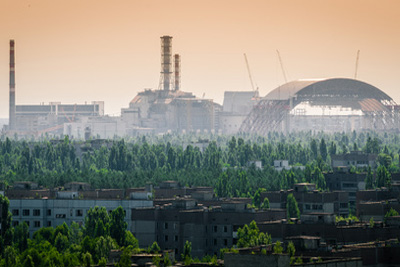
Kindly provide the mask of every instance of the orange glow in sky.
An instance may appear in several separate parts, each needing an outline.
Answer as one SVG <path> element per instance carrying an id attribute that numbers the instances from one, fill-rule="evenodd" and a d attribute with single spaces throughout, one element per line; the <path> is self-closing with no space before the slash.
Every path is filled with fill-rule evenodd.
<path id="1" fill-rule="evenodd" d="M 196 96 L 210 98 L 222 104 L 224 90 L 251 90 L 243 53 L 247 54 L 253 78 L 263 96 L 284 82 L 276 51 L 279 50 L 289 80 L 330 77 L 354 77 L 357 50 L 361 50 L 357 78 L 380 88 L 400 103 L 400 1 L 396 0 L 240 0 L 169 0 L 0 0 L 0 118 L 8 118 L 9 40 L 16 39 L 16 94 L 17 104 L 36 104 L 57 101 L 68 103 L 82 103 L 86 101 L 105 101 L 106 113 L 117 115 L 137 93 L 145 88 L 158 88 L 160 72 L 160 35 L 173 35 L 173 52 L 181 54 L 182 70 L 182 90 L 193 92 Z"/>

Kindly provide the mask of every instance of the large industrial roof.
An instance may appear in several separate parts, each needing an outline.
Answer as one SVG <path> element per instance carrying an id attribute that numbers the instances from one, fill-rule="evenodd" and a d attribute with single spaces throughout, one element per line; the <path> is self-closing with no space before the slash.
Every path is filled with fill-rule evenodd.
<path id="1" fill-rule="evenodd" d="M 326 98 L 348 98 L 360 100 L 365 99 L 374 99 L 380 101 L 393 101 L 392 98 L 378 88 L 364 82 L 357 80 L 345 78 L 329 78 L 325 79 L 310 79 L 293 81 L 278 87 L 266 95 L 264 99 L 271 100 L 287 100 L 293 97 L 305 99 Z"/>

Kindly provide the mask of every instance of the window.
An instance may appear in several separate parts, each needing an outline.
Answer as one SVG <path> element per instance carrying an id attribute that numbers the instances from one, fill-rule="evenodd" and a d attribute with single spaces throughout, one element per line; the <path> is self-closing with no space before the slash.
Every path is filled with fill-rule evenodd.
<path id="1" fill-rule="evenodd" d="M 34 209 L 33 212 L 33 216 L 40 216 L 40 209 Z"/>
<path id="2" fill-rule="evenodd" d="M 165 235 L 165 242 L 168 242 L 168 235 Z"/>
<path id="3" fill-rule="evenodd" d="M 66 214 L 56 214 L 56 218 L 66 218 Z"/>
<path id="4" fill-rule="evenodd" d="M 175 236 L 175 240 L 177 243 L 178 239 L 178 236 L 176 234 Z"/>
<path id="5" fill-rule="evenodd" d="M 82 217 L 83 215 L 83 210 L 79 209 L 77 211 L 76 209 L 75 215 L 76 213 L 76 217 Z"/>
<path id="6" fill-rule="evenodd" d="M 348 204 L 346 203 L 340 203 L 340 208 L 347 208 L 348 206 Z"/>
<path id="7" fill-rule="evenodd" d="M 15 216 L 19 216 L 19 209 L 13 209 L 12 211 L 12 215 Z"/>
<path id="8" fill-rule="evenodd" d="M 30 214 L 30 210 L 28 209 L 23 209 L 23 216 L 29 216 Z"/>
<path id="9" fill-rule="evenodd" d="M 214 239 L 213 242 L 214 242 L 214 246 L 218 245 L 217 244 L 217 239 Z"/>
<path id="10" fill-rule="evenodd" d="M 51 227 L 52 225 L 51 221 L 48 221 L 47 224 L 48 227 Z"/>
<path id="11" fill-rule="evenodd" d="M 168 223 L 166 223 L 168 222 L 164 223 L 164 229 L 168 229 Z"/>
<path id="12" fill-rule="evenodd" d="M 28 226 L 29 227 L 30 226 L 30 222 L 29 221 L 25 221 L 25 222 Z"/>
<path id="13" fill-rule="evenodd" d="M 310 204 L 305 204 L 305 209 L 308 210 L 310 209 Z"/>
<path id="14" fill-rule="evenodd" d="M 214 226 L 214 232 L 217 232 L 217 226 Z"/>
<path id="15" fill-rule="evenodd" d="M 41 226 L 40 221 L 34 221 L 34 227 L 36 228 L 40 228 L 40 224 Z"/>
<path id="16" fill-rule="evenodd" d="M 224 231 L 225 233 L 229 230 L 227 228 L 229 227 L 225 226 L 224 227 Z"/>
<path id="17" fill-rule="evenodd" d="M 47 212 L 47 216 L 51 216 L 52 213 L 51 209 L 48 209 Z"/>
<path id="18" fill-rule="evenodd" d="M 12 223 L 13 227 L 17 227 L 15 226 L 19 225 L 19 221 L 13 221 Z"/>
<path id="19" fill-rule="evenodd" d="M 228 245 L 228 240 L 226 239 L 224 239 L 224 246 L 227 247 Z"/>

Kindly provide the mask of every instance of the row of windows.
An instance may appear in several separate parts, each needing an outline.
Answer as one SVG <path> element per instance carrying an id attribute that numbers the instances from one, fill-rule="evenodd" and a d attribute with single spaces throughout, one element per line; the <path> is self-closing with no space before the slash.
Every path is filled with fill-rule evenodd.
<path id="1" fill-rule="evenodd" d="M 39 209 L 33 209 L 33 216 L 41 216 L 41 210 Z M 23 209 L 22 212 L 22 216 L 30 216 L 30 209 Z M 19 216 L 20 212 L 20 210 L 18 209 L 13 209 L 12 211 L 12 215 L 15 216 Z M 48 209 L 47 212 L 47 216 L 51 216 L 51 209 Z"/>
<path id="2" fill-rule="evenodd" d="M 213 232 L 218 232 L 218 226 L 216 225 L 214 225 L 212 229 L 213 229 Z M 223 226 L 223 232 L 227 233 L 228 232 L 228 228 L 227 226 Z M 169 225 L 168 222 L 165 222 L 164 225 L 164 229 L 168 229 Z M 177 223 L 173 223 L 173 229 L 176 229 Z M 207 234 L 208 230 L 208 228 L 206 225 L 205 227 L 205 231 Z"/>
<path id="3" fill-rule="evenodd" d="M 33 226 L 34 228 L 38 228 L 42 227 L 41 222 L 42 221 L 33 221 Z M 20 221 L 16 220 L 12 222 L 13 227 L 15 227 L 19 225 L 20 223 Z M 29 228 L 30 226 L 30 221 L 25 221 L 25 222 L 28 226 Z M 52 226 L 51 225 L 51 221 L 48 221 L 47 224 L 48 227 Z"/>
<path id="4" fill-rule="evenodd" d="M 169 236 L 167 235 L 164 236 L 164 241 L 167 242 L 169 241 Z M 227 239 L 223 239 L 224 245 L 225 246 L 229 245 L 228 244 L 228 240 Z M 174 241 L 177 242 L 178 242 L 179 238 L 176 234 L 174 237 Z M 213 245 L 216 246 L 218 242 L 217 243 L 217 239 L 213 239 Z M 207 247 L 208 245 L 208 241 L 206 238 L 205 243 Z"/>
<path id="5" fill-rule="evenodd" d="M 75 210 L 75 216 L 78 217 L 83 217 L 84 212 L 83 211 L 82 209 L 79 209 Z M 41 216 L 41 210 L 39 209 L 33 209 L 33 213 L 32 211 L 33 216 Z M 30 210 L 28 209 L 23 209 L 22 212 L 22 216 L 30 216 Z M 12 211 L 12 215 L 15 216 L 19 216 L 20 212 L 20 210 L 18 209 L 13 209 Z M 56 214 L 56 218 L 66 218 L 66 214 Z M 52 214 L 52 210 L 48 208 L 46 216 L 51 216 Z M 72 211 L 71 209 L 70 215 L 72 216 Z"/>
<path id="6" fill-rule="evenodd" d="M 305 205 L 305 210 L 311 210 L 309 209 L 316 210 L 321 210 L 323 209 L 323 205 L 319 204 L 315 204 L 309 205 L 311 204 L 305 204 L 304 207 Z"/>
<path id="7" fill-rule="evenodd" d="M 83 217 L 84 215 L 84 210 L 82 209 L 76 209 L 75 212 L 75 216 L 78 217 Z M 33 213 L 32 211 L 33 216 L 41 216 L 41 209 L 33 209 Z M 30 209 L 22 209 L 22 216 L 30 216 Z M 12 209 L 12 215 L 15 216 L 19 216 L 20 214 L 20 210 L 18 209 Z M 66 214 L 56 214 L 56 218 L 66 218 Z M 51 216 L 52 215 L 52 211 L 51 209 L 47 209 L 47 216 Z M 73 216 L 73 213 L 71 208 L 70 215 L 71 216 Z M 168 223 L 166 223 L 166 228 L 164 229 L 168 229 Z M 109 210 L 109 213 L 113 212 L 111 211 L 113 210 Z M 175 223 L 174 225 L 174 230 L 175 228 Z M 126 217 L 126 213 L 125 211 L 125 215 Z"/>

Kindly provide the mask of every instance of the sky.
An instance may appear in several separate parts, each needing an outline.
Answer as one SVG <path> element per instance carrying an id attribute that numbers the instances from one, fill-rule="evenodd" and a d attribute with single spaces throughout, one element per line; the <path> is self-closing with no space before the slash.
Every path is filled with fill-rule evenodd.
<path id="1" fill-rule="evenodd" d="M 262 96 L 285 82 L 276 50 L 279 50 L 288 81 L 307 78 L 343 77 L 354 78 L 357 53 L 360 49 L 357 78 L 380 88 L 400 104 L 400 1 L 392 0 L 169 0 L 0 0 L 0 118 L 8 118 L 9 86 L 9 40 L 14 38 L 16 49 L 16 104 L 36 104 L 53 102 L 80 103 L 95 101 L 105 101 L 105 113 L 115 116 L 144 88 L 158 89 L 160 74 L 160 36 L 167 35 L 173 36 L 172 45 L 173 53 L 181 54 L 181 89 L 209 99 L 222 104 L 224 91 L 237 91 L 252 90 L 243 54 L 247 54 L 253 80 Z"/>

